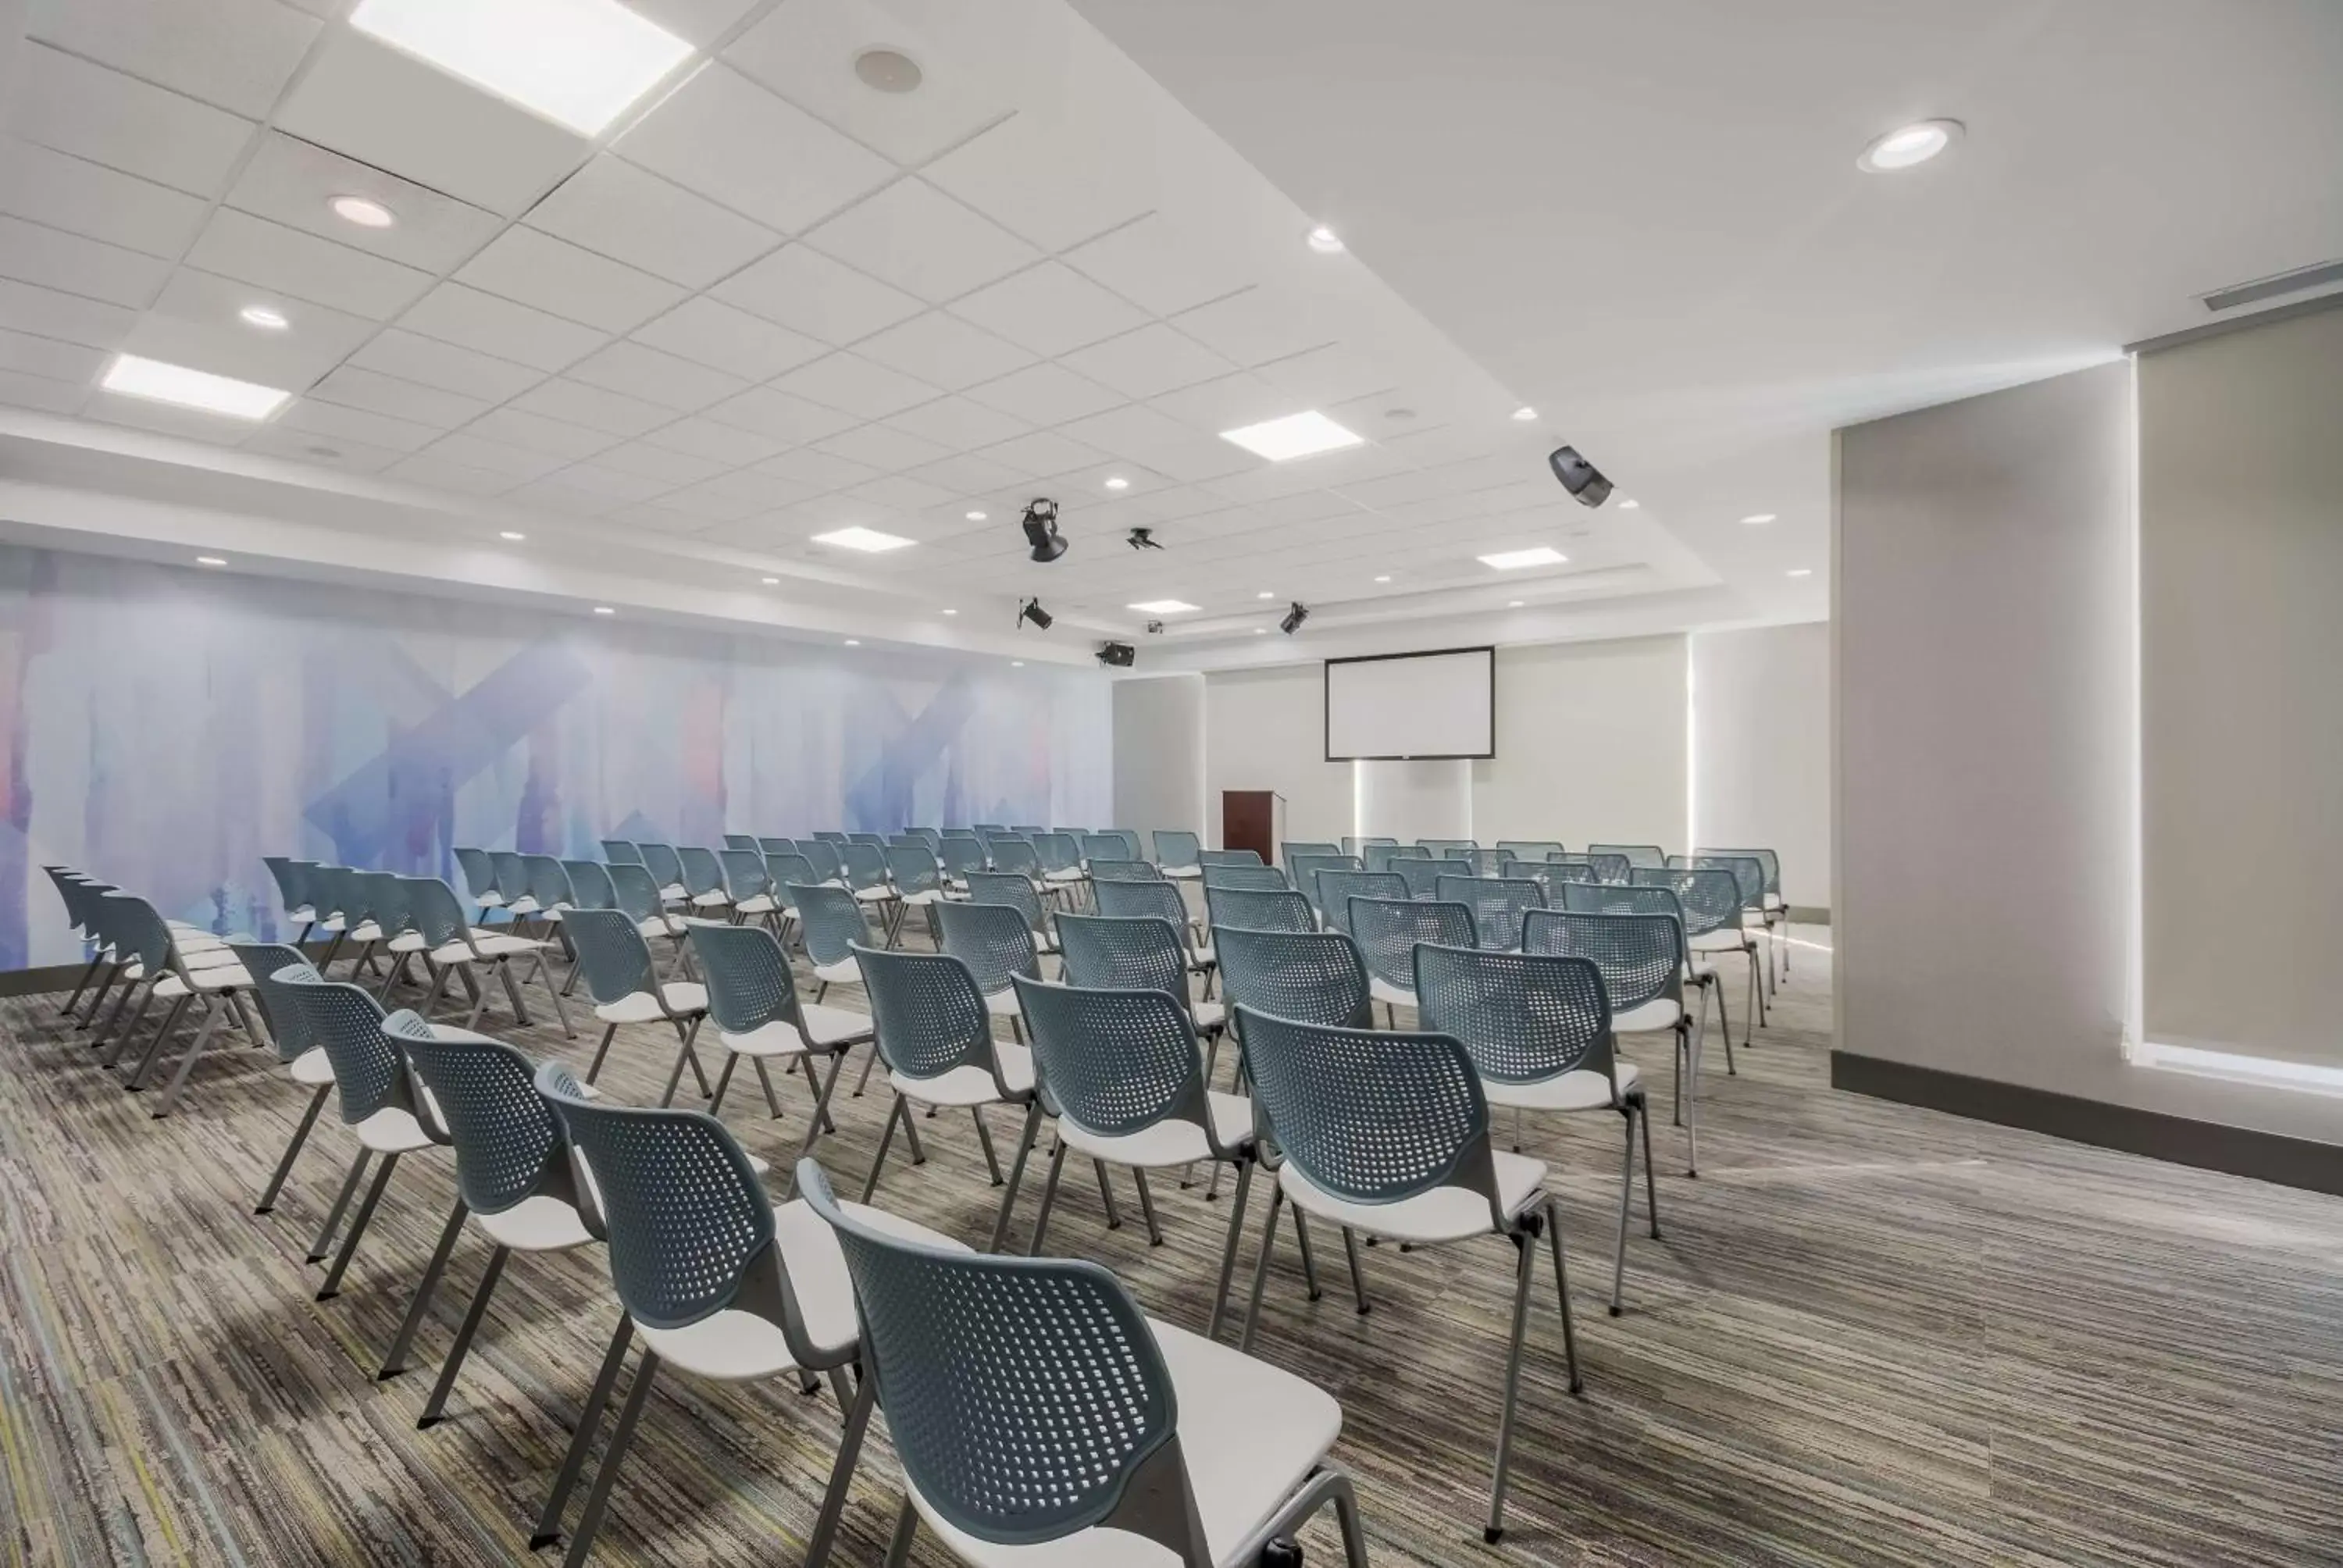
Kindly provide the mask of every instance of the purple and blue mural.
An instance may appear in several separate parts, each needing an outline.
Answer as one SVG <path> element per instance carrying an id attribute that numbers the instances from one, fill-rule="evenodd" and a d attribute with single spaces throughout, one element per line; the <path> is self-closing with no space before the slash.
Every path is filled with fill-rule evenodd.
<path id="1" fill-rule="evenodd" d="M 0 746 L 5 749 L 6 824 L 0 830 L 0 970 L 79 961 L 42 864 L 71 864 L 150 897 L 166 914 L 218 930 L 275 934 L 280 911 L 260 857 L 277 853 L 454 879 L 452 849 L 460 844 L 598 859 L 606 835 L 717 846 L 727 830 L 787 836 L 990 820 L 1104 823 L 1111 794 L 1110 687 L 1090 670 L 1021 669 L 942 654 L 811 647 L 755 637 L 596 623 L 455 601 L 163 567 L 75 554 L 0 546 Z"/>

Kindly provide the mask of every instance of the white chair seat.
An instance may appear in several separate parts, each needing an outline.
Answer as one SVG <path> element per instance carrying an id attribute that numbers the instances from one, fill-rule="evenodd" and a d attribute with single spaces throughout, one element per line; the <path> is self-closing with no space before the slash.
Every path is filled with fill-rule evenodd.
<path id="1" fill-rule="evenodd" d="M 522 895 L 508 902 L 506 907 L 509 912 L 517 916 L 529 915 L 538 913 L 540 907 L 533 896 Z"/>
<path id="2" fill-rule="evenodd" d="M 1485 1098 L 1490 1105 L 1531 1111 L 1577 1111 L 1615 1108 L 1611 1080 L 1594 1070 L 1580 1070 L 1534 1083 L 1507 1083 L 1483 1079 Z M 1617 1085 L 1622 1096 L 1638 1081 L 1639 1072 L 1634 1062 L 1616 1061 Z"/>
<path id="3" fill-rule="evenodd" d="M 432 1141 L 411 1112 L 396 1107 L 381 1110 L 354 1126 L 353 1131 L 363 1146 L 377 1152 L 389 1154 L 412 1152 L 431 1146 Z"/>
<path id="4" fill-rule="evenodd" d="M 638 922 L 639 932 L 647 939 L 657 937 L 672 937 L 683 935 L 687 930 L 680 920 L 662 913 L 647 918 Z"/>
<path id="5" fill-rule="evenodd" d="M 181 943 L 175 943 L 183 964 L 190 970 L 214 969 L 232 965 L 242 967 L 242 960 L 234 950 L 225 947 L 192 948 Z"/>
<path id="6" fill-rule="evenodd" d="M 1044 954 L 1055 954 L 1060 950 L 1058 941 L 1054 935 L 1047 932 L 1036 931 L 1032 936 L 1037 952 Z"/>
<path id="7" fill-rule="evenodd" d="M 930 889 L 902 895 L 901 901 L 908 905 L 926 907 L 941 901 L 944 896 L 941 889 Z"/>
<path id="8" fill-rule="evenodd" d="M 1291 1201 L 1312 1217 L 1393 1241 L 1427 1244 L 1492 1234 L 1491 1207 L 1482 1195 L 1459 1187 L 1443 1187 L 1394 1203 L 1357 1203 L 1318 1189 L 1291 1161 L 1279 1168 L 1279 1181 Z M 1497 1188 L 1506 1217 L 1515 1217 L 1541 1199 L 1546 1167 L 1544 1162 L 1503 1151 L 1493 1151 Z"/>
<path id="9" fill-rule="evenodd" d="M 503 906 L 506 900 L 502 892 L 492 890 L 488 892 L 475 897 L 472 901 L 476 906 L 485 908 L 495 908 Z"/>
<path id="10" fill-rule="evenodd" d="M 859 1328 L 850 1280 L 840 1243 L 829 1226 L 800 1199 L 774 1211 L 775 1237 L 811 1342 L 824 1352 L 841 1351 L 857 1341 Z M 778 1374 L 796 1367 L 780 1326 L 753 1313 L 728 1309 L 680 1329 L 654 1329 L 638 1322 L 635 1327 L 648 1347 L 670 1365 L 695 1375 L 719 1381 L 747 1381 Z M 854 1202 L 843 1202 L 844 1211 L 889 1234 L 959 1252 L 970 1251 L 964 1243 L 891 1214 Z"/>
<path id="11" fill-rule="evenodd" d="M 595 1017 L 608 1024 L 631 1024 L 660 1020 L 671 1013 L 687 1017 L 706 1010 L 707 996 L 704 986 L 691 982 L 666 982 L 659 989 L 666 1000 L 667 1012 L 661 1011 L 659 999 L 648 990 L 634 992 L 613 1002 L 596 1005 Z"/>
<path id="12" fill-rule="evenodd" d="M 1672 1030 L 1682 1016 L 1682 1009 L 1676 1001 L 1664 996 L 1614 1016 L 1613 1026 L 1616 1034 Z"/>
<path id="13" fill-rule="evenodd" d="M 288 1064 L 288 1072 L 294 1081 L 307 1087 L 322 1087 L 336 1082 L 332 1062 L 322 1047 L 313 1047 Z"/>
<path id="14" fill-rule="evenodd" d="M 973 1065 L 960 1067 L 934 1078 L 911 1078 L 890 1071 L 890 1082 L 900 1095 L 918 1103 L 946 1108 L 974 1107 L 1001 1102 L 1001 1094 L 990 1072 Z M 1034 1084 L 1032 1060 L 1029 1049 L 1012 1043 L 996 1042 L 993 1047 L 1000 1063 L 1001 1080 L 1013 1096 L 1030 1093 Z"/>
<path id="15" fill-rule="evenodd" d="M 710 908 L 720 907 L 729 902 L 729 894 L 719 890 L 710 890 L 690 897 L 689 902 L 696 908 Z"/>
<path id="16" fill-rule="evenodd" d="M 1181 1447 L 1212 1563 L 1232 1563 L 1238 1546 L 1273 1515 L 1322 1462 L 1341 1433 L 1342 1409 L 1332 1395 L 1278 1368 L 1172 1324 L 1149 1319 L 1175 1392 Z M 1004 1545 L 975 1540 L 941 1521 L 915 1486 L 908 1493 L 926 1525 L 958 1561 L 982 1568 L 1178 1568 L 1175 1553 L 1137 1534 L 1098 1527 L 1035 1545 Z"/>
<path id="17" fill-rule="evenodd" d="M 861 978 L 858 961 L 850 956 L 845 960 L 828 964 L 816 964 L 813 970 L 818 980 L 829 984 L 860 984 Z"/>
<path id="18" fill-rule="evenodd" d="M 362 943 L 368 943 L 381 940 L 384 933 L 378 924 L 369 919 L 348 931 L 349 940 Z"/>
<path id="19" fill-rule="evenodd" d="M 507 958 L 540 950 L 547 945 L 539 940 L 505 934 L 492 934 L 475 930 L 468 944 L 461 940 L 452 940 L 433 950 L 429 956 L 433 962 L 442 964 L 469 962 L 476 957 L 483 959 Z"/>
<path id="20" fill-rule="evenodd" d="M 1170 1119 L 1134 1133 L 1110 1136 L 1093 1133 L 1061 1117 L 1059 1125 L 1060 1135 L 1069 1147 L 1087 1155 L 1123 1166 L 1154 1170 L 1179 1166 L 1212 1158 L 1202 1129 L 1192 1122 Z M 1216 1133 L 1222 1148 L 1234 1148 L 1251 1142 L 1254 1131 L 1251 1101 L 1243 1097 L 1214 1092 L 1207 1096 Z"/>
<path id="21" fill-rule="evenodd" d="M 1768 913 L 1783 910 L 1785 907 L 1781 895 L 1768 892 L 1763 896 L 1763 907 Z"/>
<path id="22" fill-rule="evenodd" d="M 1399 1006 L 1414 1007 L 1417 1000 L 1413 990 L 1403 990 L 1380 978 L 1370 977 L 1370 994 L 1373 1000 Z"/>
<path id="23" fill-rule="evenodd" d="M 287 910 L 287 919 L 289 922 L 299 923 L 314 923 L 317 918 L 313 905 L 305 905 L 297 909 Z"/>
<path id="24" fill-rule="evenodd" d="M 1044 872 L 1044 879 L 1047 882 L 1061 885 L 1082 881 L 1087 874 L 1079 868 L 1070 868 Z"/>
<path id="25" fill-rule="evenodd" d="M 1752 944 L 1745 933 L 1738 929 L 1720 929 L 1692 938 L 1688 944 L 1689 950 L 1696 953 L 1741 951 Z"/>
<path id="26" fill-rule="evenodd" d="M 394 953 L 404 954 L 422 950 L 425 946 L 425 939 L 420 931 L 406 930 L 392 938 L 387 945 L 387 950 Z"/>
<path id="27" fill-rule="evenodd" d="M 1201 867 L 1190 866 L 1164 867 L 1161 868 L 1161 873 L 1165 878 L 1174 879 L 1192 879 L 1201 878 Z"/>
<path id="28" fill-rule="evenodd" d="M 574 1205 L 552 1196 L 540 1194 L 527 1198 L 513 1207 L 492 1214 L 475 1211 L 472 1217 L 493 1242 L 518 1251 L 544 1252 L 562 1251 L 586 1244 L 593 1240 Z"/>
<path id="29" fill-rule="evenodd" d="M 1196 1000 L 1192 1004 L 1194 1025 L 1199 1031 L 1206 1031 L 1222 1026 L 1225 1020 L 1226 1011 L 1224 1003 L 1215 1000 Z"/>
<path id="30" fill-rule="evenodd" d="M 744 915 L 760 915 L 773 912 L 778 907 L 773 898 L 768 894 L 755 894 L 740 900 L 733 907 Z"/>
<path id="31" fill-rule="evenodd" d="M 725 1049 L 736 1054 L 761 1059 L 770 1059 L 804 1054 L 808 1048 L 795 1027 L 787 1021 L 776 1020 L 748 1031 L 719 1030 L 719 1040 Z"/>
<path id="32" fill-rule="evenodd" d="M 191 968 L 188 972 L 196 991 L 211 994 L 244 989 L 249 982 L 248 973 L 238 964 L 234 966 L 216 966 L 206 968 Z M 175 974 L 163 976 L 156 984 L 153 993 L 158 999 L 174 999 L 186 995 L 190 988 L 187 983 Z"/>
<path id="33" fill-rule="evenodd" d="M 866 887 L 854 890 L 854 896 L 858 901 L 865 903 L 881 903 L 895 900 L 897 896 L 893 889 L 887 887 Z"/>
<path id="34" fill-rule="evenodd" d="M 685 888 L 679 883 L 662 886 L 659 891 L 662 900 L 672 902 L 679 902 L 684 900 L 687 895 Z"/>
<path id="35" fill-rule="evenodd" d="M 1018 994 L 1013 989 L 986 994 L 985 1002 L 989 1014 L 998 1017 L 1021 1018 L 1021 1009 Z"/>
<path id="36" fill-rule="evenodd" d="M 870 1040 L 875 1030 L 872 1020 L 867 1012 L 823 1004 L 800 1001 L 799 1010 L 807 1034 L 820 1046 L 832 1046 Z"/>

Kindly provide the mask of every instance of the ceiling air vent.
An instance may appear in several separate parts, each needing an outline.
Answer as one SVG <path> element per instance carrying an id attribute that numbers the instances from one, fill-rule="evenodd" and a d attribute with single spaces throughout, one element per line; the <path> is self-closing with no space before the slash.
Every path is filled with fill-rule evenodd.
<path id="1" fill-rule="evenodd" d="M 2199 297 L 2208 310 L 2217 313 L 2328 286 L 2343 283 L 2343 258 L 2227 287 Z"/>

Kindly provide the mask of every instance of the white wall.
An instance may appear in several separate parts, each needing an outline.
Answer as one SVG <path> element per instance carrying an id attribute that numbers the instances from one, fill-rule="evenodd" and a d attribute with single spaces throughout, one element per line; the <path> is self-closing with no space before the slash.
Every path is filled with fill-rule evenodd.
<path id="1" fill-rule="evenodd" d="M 1503 839 L 1559 839 L 1576 849 L 1590 841 L 1655 843 L 1672 850 L 1685 849 L 1687 789 L 1686 638 L 1670 636 L 1501 648 L 1497 657 L 1496 759 L 1471 764 L 1473 836 L 1487 845 Z"/>
<path id="2" fill-rule="evenodd" d="M 1387 836 L 1409 844 L 1423 839 L 1468 839 L 1475 836 L 1472 819 L 1471 760 L 1425 760 L 1364 761 L 1356 763 L 1359 835 Z"/>
<path id="3" fill-rule="evenodd" d="M 1221 796 L 1225 789 L 1272 789 L 1286 798 L 1286 837 L 1292 839 L 1335 839 L 1353 830 L 1353 776 L 1350 764 L 1325 761 L 1321 666 L 1313 663 L 1266 669 L 1215 673 L 1205 677 L 1205 810 L 1211 844 L 1221 844 Z"/>
<path id="4" fill-rule="evenodd" d="M 1830 628 L 1827 621 L 1694 635 L 1690 641 L 1693 676 L 1693 829 L 1700 846 L 1772 849 L 1780 856 L 1785 899 L 1800 909 L 1827 908 L 1831 897 Z"/>
<path id="5" fill-rule="evenodd" d="M 1116 680 L 1112 695 L 1113 824 L 1148 834 L 1161 828 L 1205 833 L 1209 825 L 1205 794 L 1205 681 L 1197 674 Z"/>

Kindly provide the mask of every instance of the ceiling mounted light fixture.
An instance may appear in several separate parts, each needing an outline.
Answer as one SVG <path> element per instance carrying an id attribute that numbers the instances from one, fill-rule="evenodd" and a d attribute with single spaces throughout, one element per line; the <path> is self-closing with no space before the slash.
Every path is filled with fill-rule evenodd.
<path id="1" fill-rule="evenodd" d="M 1024 509 L 1021 525 L 1030 548 L 1030 558 L 1037 563 L 1047 564 L 1063 557 L 1070 544 L 1059 531 L 1057 523 L 1058 508 L 1054 500 L 1045 498 L 1035 498 Z"/>
<path id="2" fill-rule="evenodd" d="M 608 606 L 595 606 L 592 613 L 598 616 L 608 617 L 616 614 L 615 608 Z"/>
<path id="3" fill-rule="evenodd" d="M 1894 172 L 1926 162 L 1945 152 L 1964 132 L 1962 123 L 1950 119 L 1933 119 L 1913 123 L 1885 134 L 1868 144 L 1857 159 L 1857 166 L 1865 172 Z"/>
<path id="4" fill-rule="evenodd" d="M 1550 547 L 1534 547 L 1520 549 L 1483 555 L 1477 558 L 1483 564 L 1498 570 L 1512 570 L 1566 563 L 1568 557 Z"/>
<path id="5" fill-rule="evenodd" d="M 955 616 L 959 613 L 956 608 L 946 608 L 941 610 L 941 614 L 947 617 L 951 617 Z"/>
<path id="6" fill-rule="evenodd" d="M 201 566 L 211 568 L 222 568 L 228 564 L 224 558 L 207 555 L 196 557 L 196 563 Z"/>
<path id="7" fill-rule="evenodd" d="M 1311 614 L 1308 608 L 1300 601 L 1292 601 L 1287 614 L 1279 624 L 1279 629 L 1289 636 L 1294 635 Z"/>
<path id="8" fill-rule="evenodd" d="M 1507 608 L 1523 608 L 1525 601 L 1519 599 L 1508 600 Z"/>
<path id="9" fill-rule="evenodd" d="M 1534 407 L 1524 405 L 1515 409 L 1510 417 L 1516 422 L 1533 422 L 1537 417 L 1536 411 Z"/>
<path id="10" fill-rule="evenodd" d="M 1777 515 L 1773 513 L 1759 513 L 1743 517 L 1739 521 L 1745 526 L 1760 526 L 1776 521 Z"/>
<path id="11" fill-rule="evenodd" d="M 256 328 L 270 331 L 284 331 L 289 327 L 289 319 L 282 312 L 267 307 L 256 305 L 244 307 L 238 312 L 240 319 Z"/>
<path id="12" fill-rule="evenodd" d="M 1220 433 L 1222 438 L 1272 462 L 1280 462 L 1363 444 L 1363 438 L 1314 409 Z"/>
<path id="13" fill-rule="evenodd" d="M 1389 584 L 1393 579 L 1390 575 L 1379 575 L 1373 579 L 1378 584 Z"/>
<path id="14" fill-rule="evenodd" d="M 101 381 L 105 389 L 127 396 L 168 403 L 247 420 L 263 420 L 277 411 L 292 395 L 287 391 L 127 354 L 118 355 Z"/>
<path id="15" fill-rule="evenodd" d="M 397 220 L 389 208 L 371 199 L 353 195 L 343 195 L 332 198 L 328 203 L 329 210 L 337 217 L 357 226 L 375 229 L 392 227 Z"/>
<path id="16" fill-rule="evenodd" d="M 964 514 L 965 519 L 973 522 L 981 522 L 987 520 L 988 514 L 981 510 L 970 510 Z"/>
<path id="17" fill-rule="evenodd" d="M 1020 608 L 1017 622 L 1019 628 L 1029 622 L 1038 629 L 1047 631 L 1053 623 L 1053 617 L 1040 606 L 1038 598 L 1029 598 Z"/>
<path id="18" fill-rule="evenodd" d="M 854 61 L 854 73 L 862 83 L 877 91 L 892 95 L 908 94 L 917 89 L 924 80 L 921 67 L 905 54 L 892 48 L 879 47 L 864 50 Z"/>
<path id="19" fill-rule="evenodd" d="M 694 52 L 690 45 L 615 0 L 361 0 L 348 20 L 354 28 L 586 137 L 595 136 Z"/>
<path id="20" fill-rule="evenodd" d="M 1619 510 L 1635 510 L 1641 508 L 1641 502 L 1636 499 L 1630 498 L 1622 500 L 1618 503 Z"/>
<path id="21" fill-rule="evenodd" d="M 1107 489 L 1120 491 L 1129 487 L 1130 481 L 1125 477 L 1119 476 L 1106 477 L 1104 485 Z"/>
<path id="22" fill-rule="evenodd" d="M 524 532 L 514 530 L 500 530 L 499 538 L 508 542 L 521 542 L 525 540 L 527 536 Z"/>
<path id="23" fill-rule="evenodd" d="M 765 576 L 760 578 L 760 582 L 765 586 L 779 586 L 780 578 L 775 576 Z"/>
<path id="24" fill-rule="evenodd" d="M 1198 606 L 1175 598 L 1163 598 L 1131 603 L 1126 608 L 1132 610 L 1157 616 L 1192 612 L 1198 609 Z"/>
<path id="25" fill-rule="evenodd" d="M 1346 249 L 1345 244 L 1331 227 L 1321 225 L 1312 228 L 1307 235 L 1307 243 L 1313 251 L 1325 255 L 1340 254 Z"/>
<path id="26" fill-rule="evenodd" d="M 1790 569 L 1785 575 L 1793 578 L 1800 578 L 1813 576 L 1813 568 L 1802 568 Z"/>
<path id="27" fill-rule="evenodd" d="M 881 553 L 907 547 L 913 543 L 911 539 L 865 528 L 858 525 L 813 536 L 811 542 L 868 553 Z"/>

